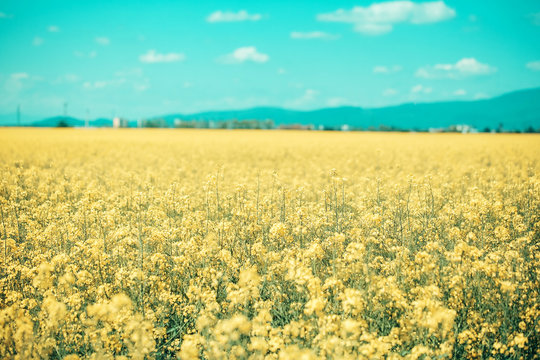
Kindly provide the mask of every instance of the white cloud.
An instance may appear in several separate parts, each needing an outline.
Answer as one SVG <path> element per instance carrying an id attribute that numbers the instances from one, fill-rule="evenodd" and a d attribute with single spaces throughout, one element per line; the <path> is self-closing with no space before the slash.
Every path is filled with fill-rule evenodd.
<path id="1" fill-rule="evenodd" d="M 68 82 L 75 82 L 79 81 L 79 76 L 78 76 L 74 74 L 66 74 L 65 76 L 64 74 L 64 79 Z"/>
<path id="2" fill-rule="evenodd" d="M 0 12 L 0 18 L 12 18 L 13 16 L 14 15 L 3 13 L 5 12 Z"/>
<path id="3" fill-rule="evenodd" d="M 144 54 L 139 56 L 139 60 L 144 63 L 165 63 L 182 61 L 185 59 L 185 55 L 182 53 L 172 53 L 162 54 L 158 53 L 154 50 L 150 50 Z"/>
<path id="4" fill-rule="evenodd" d="M 265 97 L 242 97 L 238 98 L 231 96 L 226 96 L 221 98 L 212 97 L 208 99 L 204 99 L 197 101 L 182 101 L 177 98 L 173 99 L 164 99 L 162 104 L 170 107 L 172 111 L 181 108 L 185 109 L 185 112 L 190 113 L 215 109 L 224 110 L 231 109 L 248 108 L 258 106 L 270 105 L 270 100 Z"/>
<path id="5" fill-rule="evenodd" d="M 129 68 L 118 71 L 117 71 L 113 74 L 117 77 L 128 77 L 139 78 L 143 76 L 143 72 L 142 68 L 138 67 L 132 67 L 134 68 Z"/>
<path id="6" fill-rule="evenodd" d="M 218 61 L 222 63 L 229 64 L 233 64 L 242 63 L 248 61 L 259 63 L 264 63 L 268 61 L 269 57 L 267 54 L 261 53 L 257 51 L 256 47 L 250 46 L 245 47 L 241 47 L 233 51 L 233 53 L 225 55 L 219 58 Z"/>
<path id="7" fill-rule="evenodd" d="M 388 97 L 396 95 L 398 92 L 398 91 L 392 88 L 387 88 L 389 89 L 385 89 L 382 94 L 383 96 Z"/>
<path id="8" fill-rule="evenodd" d="M 91 51 L 87 53 L 80 51 L 74 51 L 74 55 L 77 57 L 82 58 L 94 58 L 97 56 L 97 52 L 95 51 Z"/>
<path id="9" fill-rule="evenodd" d="M 537 26 L 540 26 L 540 12 L 535 13 L 529 14 L 529 18 L 531 18 L 532 23 Z"/>
<path id="10" fill-rule="evenodd" d="M 186 88 L 191 88 L 193 85 L 194 84 L 188 81 L 186 81 L 183 83 L 183 87 Z"/>
<path id="11" fill-rule="evenodd" d="M 282 75 L 286 73 L 286 70 L 283 68 L 278 68 L 277 73 L 278 75 Z"/>
<path id="12" fill-rule="evenodd" d="M 478 19 L 476 15 L 472 14 L 468 16 L 468 18 L 470 22 L 476 22 Z"/>
<path id="13" fill-rule="evenodd" d="M 433 77 L 428 71 L 425 67 L 421 67 L 423 68 L 419 68 L 415 73 L 416 78 L 417 77 L 424 78 L 428 78 Z"/>
<path id="14" fill-rule="evenodd" d="M 39 46 L 43 44 L 44 40 L 40 37 L 36 37 L 38 36 L 34 37 L 32 44 L 35 46 Z"/>
<path id="15" fill-rule="evenodd" d="M 332 34 L 320 31 L 304 32 L 299 32 L 295 31 L 290 33 L 290 37 L 293 39 L 316 39 L 331 40 L 335 40 L 340 38 L 340 35 Z"/>
<path id="16" fill-rule="evenodd" d="M 305 87 L 303 83 L 297 82 L 290 82 L 288 85 L 289 87 L 299 89 L 303 89 Z"/>
<path id="17" fill-rule="evenodd" d="M 480 100 L 487 99 L 490 97 L 485 93 L 480 92 L 480 93 L 475 94 L 474 99 L 476 100 Z"/>
<path id="18" fill-rule="evenodd" d="M 540 71 L 540 60 L 536 61 L 532 61 L 527 63 L 526 66 L 529 69 L 533 71 Z"/>
<path id="19" fill-rule="evenodd" d="M 339 97 L 335 97 L 333 98 L 329 98 L 327 101 L 327 106 L 332 107 L 348 106 L 352 106 L 354 105 L 352 102 L 345 98 Z"/>
<path id="20" fill-rule="evenodd" d="M 57 26 L 53 25 L 49 26 L 48 26 L 47 30 L 50 32 L 59 32 L 60 30 L 61 29 Z"/>
<path id="21" fill-rule="evenodd" d="M 85 89 L 94 90 L 112 86 L 118 86 L 124 84 L 126 81 L 126 79 L 120 78 L 121 79 L 106 80 L 92 81 L 94 82 L 87 81 L 82 84 L 83 88 Z"/>
<path id="22" fill-rule="evenodd" d="M 433 66 L 422 67 L 417 70 L 415 74 L 416 77 L 432 79 L 449 78 L 456 79 L 469 76 L 484 75 L 490 74 L 496 72 L 497 68 L 490 65 L 481 63 L 474 58 L 464 58 L 453 64 L 437 64 Z"/>
<path id="23" fill-rule="evenodd" d="M 462 89 L 459 89 L 455 91 L 454 90 L 453 95 L 458 96 L 463 96 L 467 94 L 466 90 Z"/>
<path id="24" fill-rule="evenodd" d="M 411 90 L 411 92 L 416 93 L 420 92 L 423 88 L 423 86 L 421 85 L 418 85 L 414 86 Z"/>
<path id="25" fill-rule="evenodd" d="M 13 73 L 10 75 L 11 79 L 18 80 L 27 79 L 29 78 L 29 74 L 25 72 L 21 72 L 19 73 Z"/>
<path id="26" fill-rule="evenodd" d="M 148 78 L 144 77 L 144 73 L 142 68 L 138 67 L 127 67 L 129 68 L 124 68 L 114 73 L 114 79 L 110 81 L 105 81 L 105 86 L 114 85 L 118 85 L 126 83 L 132 86 L 134 90 L 139 92 L 146 91 L 150 86 L 150 82 Z"/>
<path id="27" fill-rule="evenodd" d="M 318 91 L 311 89 L 306 89 L 306 90 L 302 99 L 309 100 L 313 100 L 319 93 Z"/>
<path id="28" fill-rule="evenodd" d="M 110 44 L 110 39 L 107 37 L 96 37 L 95 39 L 96 43 L 97 43 L 101 45 L 105 46 Z"/>
<path id="29" fill-rule="evenodd" d="M 262 18 L 261 14 L 250 14 L 245 10 L 241 10 L 237 12 L 226 11 L 222 11 L 218 10 L 209 15 L 205 20 L 210 23 L 221 22 L 229 22 L 252 21 L 257 21 Z"/>
<path id="30" fill-rule="evenodd" d="M 88 81 L 83 83 L 83 88 L 88 89 L 98 89 L 103 88 L 107 86 L 107 82 L 105 81 L 100 81 L 88 82 Z"/>
<path id="31" fill-rule="evenodd" d="M 7 79 L 4 84 L 4 88 L 10 96 L 15 96 L 20 93 L 23 89 L 29 85 L 31 86 L 31 79 L 29 74 L 25 72 L 21 72 L 17 73 L 12 73 Z"/>
<path id="32" fill-rule="evenodd" d="M 419 84 L 411 88 L 411 92 L 414 94 L 418 94 L 422 93 L 424 94 L 428 94 L 432 93 L 432 88 L 430 87 L 424 87 L 424 86 Z"/>
<path id="33" fill-rule="evenodd" d="M 51 82 L 54 84 L 73 83 L 80 81 L 80 77 L 78 75 L 74 74 L 66 74 L 64 75 L 60 76 L 55 80 Z"/>
<path id="34" fill-rule="evenodd" d="M 373 68 L 373 73 L 380 74 L 386 74 L 398 72 L 402 70 L 402 68 L 400 65 L 386 66 L 382 65 L 378 65 Z"/>
<path id="35" fill-rule="evenodd" d="M 369 7 L 356 6 L 349 10 L 339 9 L 333 12 L 316 15 L 319 21 L 332 22 L 340 22 L 353 24 L 355 31 L 370 35 L 380 35 L 392 31 L 395 24 L 403 23 L 416 24 L 422 24 L 439 22 L 453 18 L 456 14 L 455 10 L 449 7 L 442 1 L 436 1 L 420 3 L 415 3 L 411 1 L 390 1 L 371 4 Z"/>
<path id="36" fill-rule="evenodd" d="M 149 87 L 149 85 L 145 84 L 135 84 L 134 87 L 135 90 L 141 92 L 146 91 Z"/>
<path id="37" fill-rule="evenodd" d="M 73 84 L 78 82 L 80 81 L 80 77 L 74 74 L 66 74 L 59 76 L 55 79 L 50 81 L 50 84 L 55 85 L 69 84 Z"/>
<path id="38" fill-rule="evenodd" d="M 285 107 L 292 108 L 301 108 L 306 106 L 310 104 L 315 100 L 319 93 L 318 91 L 311 89 L 306 89 L 301 97 L 300 97 L 288 102 L 286 102 Z"/>

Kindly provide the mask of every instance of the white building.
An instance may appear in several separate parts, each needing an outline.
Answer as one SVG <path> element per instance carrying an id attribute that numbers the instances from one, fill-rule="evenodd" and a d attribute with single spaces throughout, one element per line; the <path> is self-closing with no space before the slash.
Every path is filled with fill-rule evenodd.
<path id="1" fill-rule="evenodd" d="M 113 120 L 113 128 L 127 128 L 128 126 L 128 121 L 125 119 L 118 117 L 114 117 Z"/>

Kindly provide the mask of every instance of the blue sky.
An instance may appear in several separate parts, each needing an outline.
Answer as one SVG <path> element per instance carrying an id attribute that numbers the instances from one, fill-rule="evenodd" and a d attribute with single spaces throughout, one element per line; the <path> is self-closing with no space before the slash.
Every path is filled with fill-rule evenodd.
<path id="1" fill-rule="evenodd" d="M 445 1 L 209 1 L 202 3 L 191 1 L 0 1 L 0 114 L 14 113 L 19 103 L 25 115 L 48 116 L 60 114 L 66 101 L 69 115 L 97 117 L 117 115 L 134 118 L 173 113 L 189 113 L 207 110 L 238 109 L 260 106 L 275 106 L 298 109 L 309 109 L 346 105 L 377 107 L 408 102 L 425 102 L 445 100 L 469 100 L 495 96 L 509 91 L 540 86 L 540 0 L 502 1 L 467 0 Z"/>

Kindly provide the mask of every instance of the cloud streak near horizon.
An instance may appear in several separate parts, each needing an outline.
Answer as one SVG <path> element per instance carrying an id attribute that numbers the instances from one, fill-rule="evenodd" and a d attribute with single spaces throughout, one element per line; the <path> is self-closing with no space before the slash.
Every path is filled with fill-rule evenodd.
<path id="1" fill-rule="evenodd" d="M 261 20 L 262 16 L 261 14 L 250 14 L 245 10 L 241 10 L 237 12 L 227 11 L 223 11 L 219 10 L 210 14 L 205 20 L 210 23 L 227 22 L 232 22 L 253 21 L 257 21 Z"/>
<path id="2" fill-rule="evenodd" d="M 218 58 L 218 62 L 225 64 L 238 64 L 246 62 L 263 63 L 267 62 L 270 57 L 266 54 L 257 51 L 256 47 L 252 46 L 247 46 L 238 48 L 231 53 Z"/>
<path id="3" fill-rule="evenodd" d="M 168 63 L 182 61 L 185 59 L 185 55 L 182 53 L 157 53 L 154 49 L 146 51 L 146 53 L 139 56 L 139 60 L 144 63 Z"/>
<path id="4" fill-rule="evenodd" d="M 430 79 L 442 79 L 446 78 L 451 79 L 459 79 L 465 77 L 491 74 L 497 71 L 496 67 L 486 64 L 480 62 L 474 58 L 463 58 L 454 64 L 438 64 L 431 66 L 422 67 L 417 70 L 415 74 L 416 77 Z"/>

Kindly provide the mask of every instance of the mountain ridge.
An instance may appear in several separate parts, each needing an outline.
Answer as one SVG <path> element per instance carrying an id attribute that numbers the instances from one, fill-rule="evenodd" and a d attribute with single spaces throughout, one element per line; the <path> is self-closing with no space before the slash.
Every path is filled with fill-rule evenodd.
<path id="1" fill-rule="evenodd" d="M 237 110 L 207 111 L 190 114 L 175 113 L 149 117 L 149 121 L 161 119 L 170 127 L 174 126 L 175 120 L 217 122 L 231 120 L 261 120 L 271 119 L 276 126 L 297 124 L 328 128 L 339 128 L 343 125 L 347 125 L 351 128 L 363 129 L 376 128 L 383 126 L 396 129 L 425 130 L 432 128 L 443 128 L 460 124 L 469 125 L 481 130 L 485 128 L 493 129 L 503 127 L 509 130 L 524 130 L 529 127 L 540 128 L 540 88 L 530 88 L 503 94 L 493 98 L 478 100 L 449 101 L 425 103 L 409 103 L 377 108 L 366 108 L 351 106 L 334 107 L 311 110 L 294 110 L 277 107 L 263 106 Z M 56 116 L 25 124 L 38 127 L 55 127 L 62 119 L 70 126 L 84 126 L 86 121 L 71 117 Z M 89 126 L 100 127 L 112 127 L 112 119 L 101 118 L 89 121 Z M 8 122 L 0 120 L 0 126 L 16 126 L 15 121 Z M 137 120 L 129 120 L 129 127 L 137 126 Z"/>
<path id="2" fill-rule="evenodd" d="M 460 124 L 466 124 L 481 129 L 488 127 L 492 129 L 502 126 L 512 130 L 523 130 L 531 126 L 535 128 L 540 127 L 540 87 L 515 91 L 492 98 L 477 100 L 450 101 L 426 103 L 407 103 L 385 107 L 375 108 L 366 108 L 351 106 L 336 107 L 311 110 L 292 110 L 275 107 L 256 107 L 240 110 L 210 111 L 193 114 L 167 114 L 153 119 L 161 118 L 166 120 L 168 124 L 172 124 L 176 118 L 188 121 L 192 120 L 221 121 L 231 119 L 245 120 L 254 119 L 260 120 L 271 119 L 278 125 L 299 124 L 306 125 L 310 124 L 327 126 L 335 128 L 345 124 L 353 127 L 362 128 L 377 127 L 382 125 L 402 129 L 423 129 L 445 127 Z"/>

